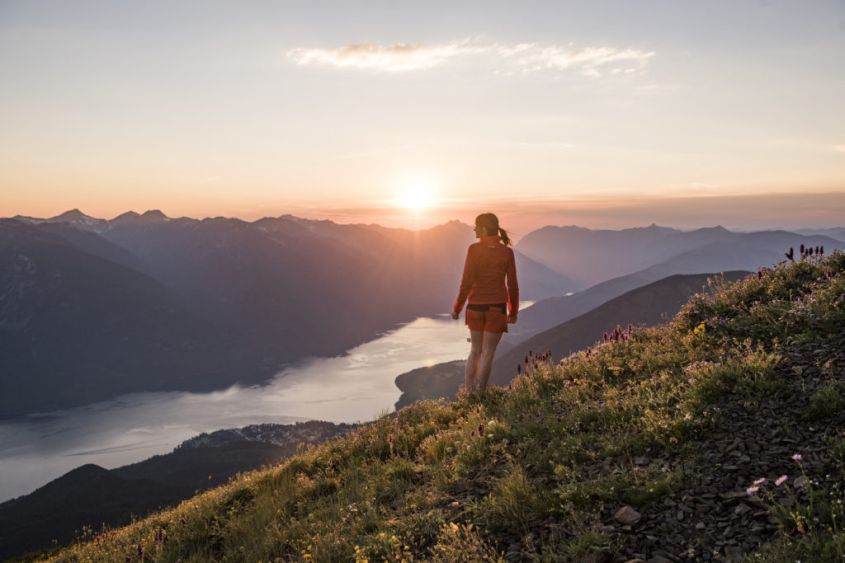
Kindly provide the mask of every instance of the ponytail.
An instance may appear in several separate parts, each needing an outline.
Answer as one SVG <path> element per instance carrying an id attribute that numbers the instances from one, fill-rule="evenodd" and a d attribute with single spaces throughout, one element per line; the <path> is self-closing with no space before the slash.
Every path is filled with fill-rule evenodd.
<path id="1" fill-rule="evenodd" d="M 498 236 L 501 242 L 507 246 L 511 246 L 511 239 L 505 230 L 499 227 L 499 221 L 495 214 L 491 213 L 484 213 L 477 216 L 475 221 L 476 227 L 483 227 L 487 233 L 498 233 Z"/>
<path id="2" fill-rule="evenodd" d="M 506 246 L 510 246 L 511 245 L 511 241 L 507 233 L 503 228 L 499 227 L 498 229 L 499 233 L 499 236 L 501 240 Z"/>

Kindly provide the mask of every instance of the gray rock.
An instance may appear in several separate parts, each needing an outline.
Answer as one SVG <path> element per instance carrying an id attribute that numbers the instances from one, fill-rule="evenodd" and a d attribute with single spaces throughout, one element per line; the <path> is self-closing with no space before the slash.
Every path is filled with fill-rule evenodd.
<path id="1" fill-rule="evenodd" d="M 626 505 L 618 509 L 614 514 L 614 519 L 623 524 L 632 525 L 640 521 L 642 515 L 631 507 Z"/>
<path id="2" fill-rule="evenodd" d="M 807 476 L 803 475 L 798 477 L 794 480 L 793 485 L 796 489 L 800 489 L 802 490 L 810 488 L 810 480 Z"/>

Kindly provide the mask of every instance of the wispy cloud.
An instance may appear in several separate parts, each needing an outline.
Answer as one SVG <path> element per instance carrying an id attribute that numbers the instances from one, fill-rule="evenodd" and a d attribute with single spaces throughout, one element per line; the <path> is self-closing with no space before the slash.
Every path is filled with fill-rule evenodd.
<path id="1" fill-rule="evenodd" d="M 614 74 L 631 74 L 642 68 L 656 54 L 652 51 L 644 51 L 630 48 L 622 49 L 607 47 L 577 47 L 571 43 L 565 46 L 536 44 L 531 43 L 508 46 L 498 46 L 496 50 L 501 57 L 514 61 L 520 68 L 530 71 L 579 69 L 583 75 L 598 77 L 607 72 Z"/>
<path id="2" fill-rule="evenodd" d="M 409 71 L 429 68 L 439 65 L 448 59 L 467 54 L 483 52 L 480 48 L 472 46 L 466 41 L 436 45 L 431 45 L 400 43 L 388 46 L 372 44 L 355 44 L 333 49 L 309 48 L 300 48 L 289 51 L 288 56 L 299 65 L 321 64 L 330 66 L 389 71 Z"/>
<path id="3" fill-rule="evenodd" d="M 452 59 L 470 56 L 484 56 L 492 60 L 492 64 L 500 71 L 543 72 L 577 71 L 586 76 L 599 77 L 606 74 L 617 75 L 632 74 L 642 70 L 655 53 L 632 48 L 598 47 L 578 47 L 571 43 L 566 45 L 530 43 L 512 44 L 484 44 L 466 40 L 434 45 L 401 43 L 393 45 L 355 44 L 332 49 L 318 48 L 299 48 L 288 51 L 287 56 L 298 65 L 320 65 L 393 72 L 426 69 L 441 65 Z"/>

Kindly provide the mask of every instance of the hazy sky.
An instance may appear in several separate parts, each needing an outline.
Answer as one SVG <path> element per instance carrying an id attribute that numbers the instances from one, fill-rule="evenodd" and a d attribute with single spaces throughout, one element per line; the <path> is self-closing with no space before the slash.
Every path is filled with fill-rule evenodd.
<path id="1" fill-rule="evenodd" d="M 159 208 L 172 215 L 232 215 L 248 218 L 289 212 L 399 223 L 411 221 L 408 211 L 396 211 L 396 199 L 410 189 L 433 195 L 436 204 L 416 222 L 472 217 L 476 210 L 536 213 L 558 210 L 562 221 L 598 225 L 725 223 L 732 226 L 842 224 L 845 176 L 845 1 L 631 1 L 327 2 L 0 1 L 0 215 L 50 215 L 75 206 L 93 215 L 112 216 L 127 209 Z M 826 195 L 772 199 L 770 193 Z M 800 214 L 784 202 L 805 201 Z M 739 214 L 735 203 L 758 202 Z M 773 211 L 754 216 L 761 201 Z"/>

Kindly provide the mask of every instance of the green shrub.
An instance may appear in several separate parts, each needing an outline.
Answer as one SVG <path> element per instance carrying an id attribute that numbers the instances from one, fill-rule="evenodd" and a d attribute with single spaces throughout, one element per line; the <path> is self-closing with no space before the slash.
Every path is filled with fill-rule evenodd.
<path id="1" fill-rule="evenodd" d="M 835 381 L 827 381 L 814 391 L 810 399 L 810 403 L 806 415 L 809 421 L 817 421 L 829 418 L 835 414 L 842 411 L 845 406 L 845 398 L 842 391 L 842 383 Z"/>

